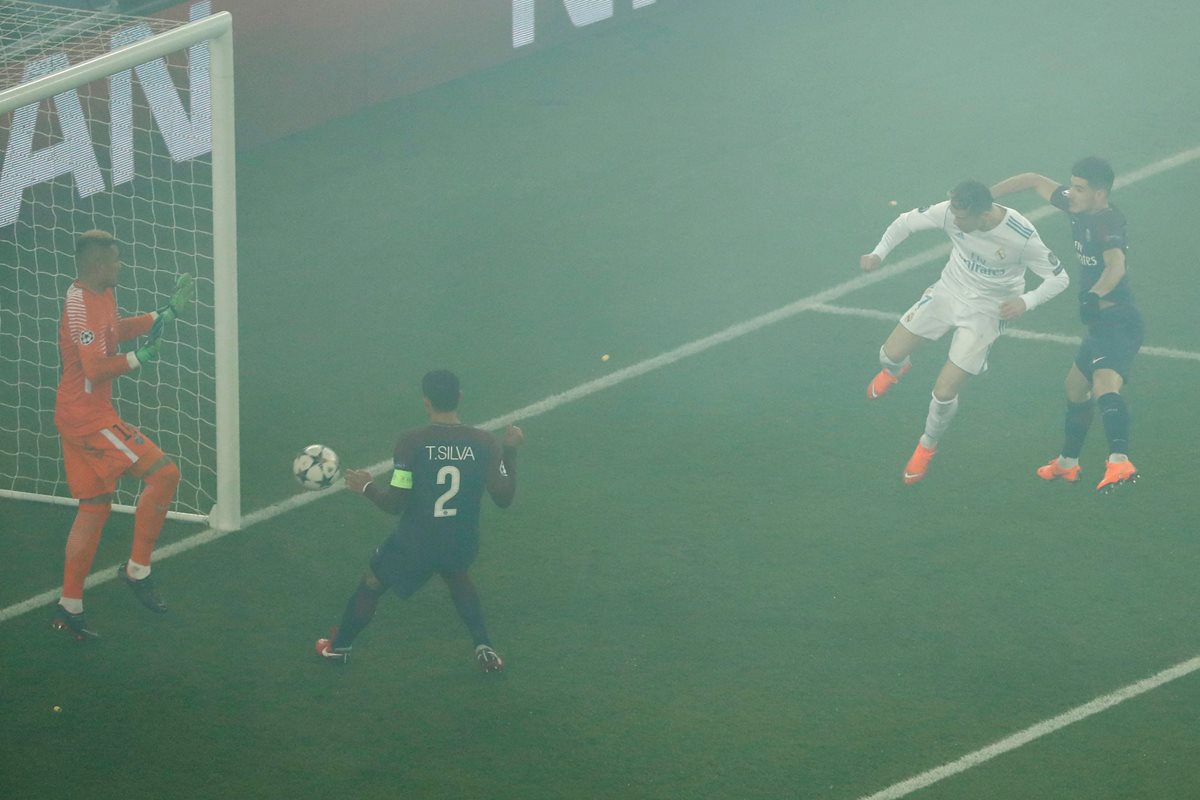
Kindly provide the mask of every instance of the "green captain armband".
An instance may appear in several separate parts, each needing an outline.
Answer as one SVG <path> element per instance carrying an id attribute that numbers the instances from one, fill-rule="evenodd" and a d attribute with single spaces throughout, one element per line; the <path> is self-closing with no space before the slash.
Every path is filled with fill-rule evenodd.
<path id="1" fill-rule="evenodd" d="M 393 488 L 412 489 L 413 485 L 413 475 L 411 471 L 400 469 L 395 469 L 390 484 Z"/>

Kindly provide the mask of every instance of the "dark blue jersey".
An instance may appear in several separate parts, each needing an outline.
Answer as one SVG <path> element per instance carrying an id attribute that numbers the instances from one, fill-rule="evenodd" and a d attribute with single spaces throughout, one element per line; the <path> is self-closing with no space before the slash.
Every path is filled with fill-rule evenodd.
<path id="1" fill-rule="evenodd" d="M 484 430 L 460 424 L 432 424 L 401 436 L 395 451 L 392 485 L 412 492 L 404 505 L 400 522 L 401 527 L 440 537 L 477 537 L 482 496 L 486 488 L 496 497 L 502 486 L 511 484 L 513 479 L 502 460 L 502 448 L 494 436 Z"/>
<path id="2" fill-rule="evenodd" d="M 1111 206 L 1094 213 L 1080 214 L 1070 212 L 1067 194 L 1070 186 L 1060 185 L 1051 196 L 1050 203 L 1067 212 L 1070 218 L 1075 249 L 1081 268 L 1078 283 L 1080 295 L 1090 291 L 1105 270 L 1104 252 L 1111 249 L 1119 249 L 1128 256 L 1128 249 L 1125 218 L 1122 212 Z M 1134 306 L 1134 300 L 1127 271 L 1118 284 L 1104 296 L 1105 300 L 1120 306 Z"/>

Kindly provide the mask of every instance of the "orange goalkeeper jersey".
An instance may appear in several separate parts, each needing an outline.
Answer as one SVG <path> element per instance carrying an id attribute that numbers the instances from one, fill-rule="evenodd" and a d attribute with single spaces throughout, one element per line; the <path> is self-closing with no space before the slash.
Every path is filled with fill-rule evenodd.
<path id="1" fill-rule="evenodd" d="M 132 369 L 127 356 L 118 352 L 118 343 L 147 333 L 153 323 L 153 315 L 146 314 L 124 319 L 120 318 L 112 288 L 98 293 L 75 281 L 68 290 L 59 329 L 59 343 L 62 365 L 62 373 L 57 392 L 55 416 L 56 426 L 63 435 L 83 436 L 121 421 L 112 404 L 112 380 Z"/>

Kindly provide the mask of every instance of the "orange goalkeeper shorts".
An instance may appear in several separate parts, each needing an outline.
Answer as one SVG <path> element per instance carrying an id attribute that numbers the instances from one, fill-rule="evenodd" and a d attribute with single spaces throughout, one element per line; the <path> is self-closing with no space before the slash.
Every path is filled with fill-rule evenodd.
<path id="1" fill-rule="evenodd" d="M 73 498 L 87 499 L 115 491 L 118 479 L 127 472 L 137 477 L 163 456 L 161 449 L 148 437 L 131 424 L 120 422 L 81 437 L 61 436 L 68 487 Z"/>

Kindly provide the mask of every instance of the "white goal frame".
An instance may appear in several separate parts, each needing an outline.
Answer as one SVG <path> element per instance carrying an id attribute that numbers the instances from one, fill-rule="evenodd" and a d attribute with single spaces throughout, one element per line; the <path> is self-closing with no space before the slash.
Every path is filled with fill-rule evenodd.
<path id="1" fill-rule="evenodd" d="M 236 530 L 241 527 L 240 454 L 236 225 L 236 194 L 232 17 L 228 12 L 220 12 L 0 92 L 0 115 L 26 106 L 207 41 L 209 45 L 211 62 L 213 253 L 215 355 L 216 503 L 208 515 L 171 512 L 170 517 L 206 522 L 216 530 Z M 0 489 L 0 497 L 74 505 L 77 500 L 58 496 Z M 133 507 L 116 505 L 115 510 L 132 511 Z"/>

